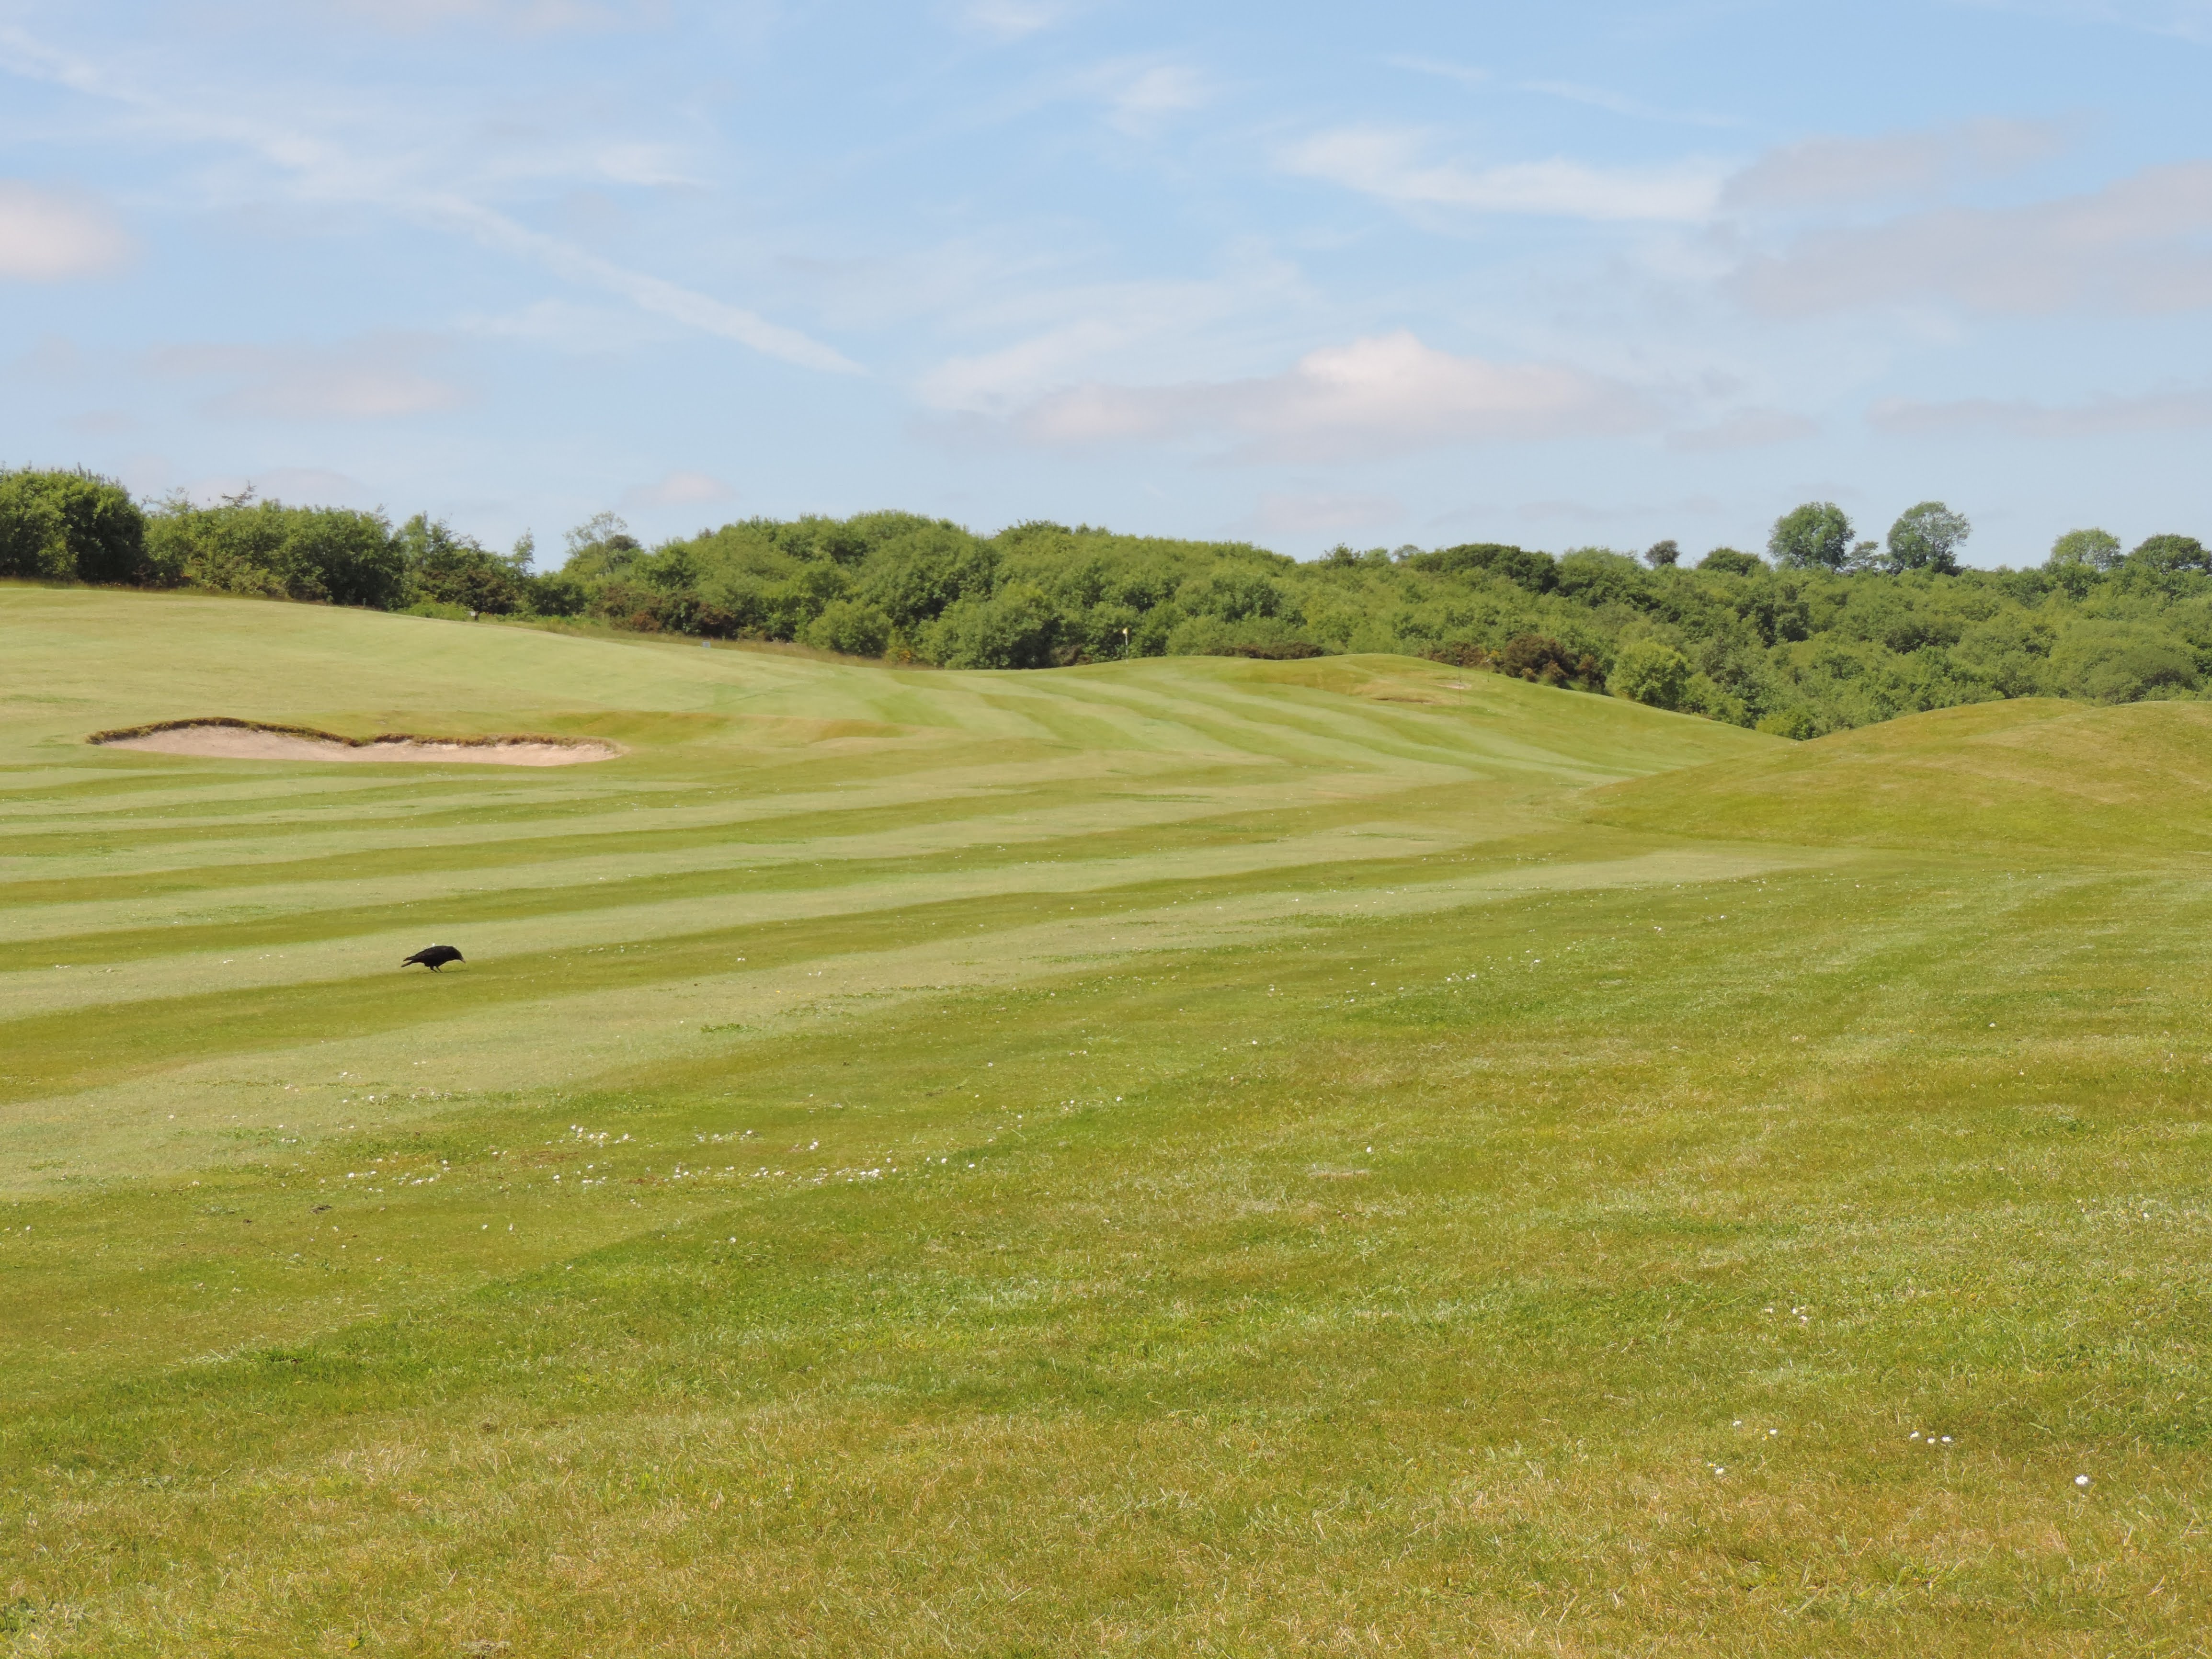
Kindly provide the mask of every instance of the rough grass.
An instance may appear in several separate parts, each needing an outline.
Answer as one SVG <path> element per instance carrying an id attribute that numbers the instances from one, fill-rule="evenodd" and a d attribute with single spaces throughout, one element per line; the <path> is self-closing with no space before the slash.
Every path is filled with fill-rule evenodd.
<path id="1" fill-rule="evenodd" d="M 2157 826 L 2185 822 L 2211 745 L 2191 708 L 1945 714 L 1798 747 L 1599 699 L 1391 659 L 1159 662 L 1034 676 L 926 673 L 201 599 L 0 589 L 6 933 L 0 981 L 0 1644 L 21 1654 L 2182 1654 L 2204 1651 L 2205 1311 L 2204 881 Z M 199 761 L 87 749 L 83 733 L 187 709 L 356 732 L 545 730 L 618 738 L 624 758 L 554 774 Z M 2098 837 L 1984 833 L 2097 791 Z M 470 953 L 435 979 L 395 964 L 432 938 Z M 1988 808 L 1969 832 L 1947 790 L 1965 777 Z"/>

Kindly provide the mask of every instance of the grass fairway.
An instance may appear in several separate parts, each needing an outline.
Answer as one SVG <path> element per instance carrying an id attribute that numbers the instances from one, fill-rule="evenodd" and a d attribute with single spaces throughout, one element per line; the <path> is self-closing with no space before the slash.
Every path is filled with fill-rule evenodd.
<path id="1" fill-rule="evenodd" d="M 2204 975 L 2211 729 L 2198 706 L 1954 709 L 1802 746 L 1601 698 L 1393 658 L 1156 660 L 1043 673 L 936 673 L 208 598 L 0 588 L 0 1650 L 26 1655 L 2200 1654 L 2208 1650 Z M 621 758 L 559 769 L 197 760 L 86 746 L 90 731 L 217 714 L 338 732 L 609 738 Z M 468 953 L 442 975 L 396 966 L 434 939 Z"/>

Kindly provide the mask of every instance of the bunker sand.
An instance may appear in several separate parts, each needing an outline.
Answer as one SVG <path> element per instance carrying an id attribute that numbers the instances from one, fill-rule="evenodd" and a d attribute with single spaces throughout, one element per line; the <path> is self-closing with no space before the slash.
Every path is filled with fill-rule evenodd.
<path id="1" fill-rule="evenodd" d="M 288 762 L 398 763 L 449 762 L 530 767 L 565 766 L 611 758 L 622 750 L 605 742 L 520 738 L 462 741 L 391 734 L 358 742 L 302 729 L 283 729 L 239 722 L 195 721 L 167 724 L 119 734 L 99 734 L 88 740 L 100 746 L 204 758 Z"/>

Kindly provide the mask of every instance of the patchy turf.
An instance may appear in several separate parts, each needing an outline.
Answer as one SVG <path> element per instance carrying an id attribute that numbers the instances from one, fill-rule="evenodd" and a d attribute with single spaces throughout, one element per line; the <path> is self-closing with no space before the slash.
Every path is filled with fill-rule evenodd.
<path id="1" fill-rule="evenodd" d="M 944 674 L 212 599 L 0 587 L 0 1648 L 21 1654 L 2198 1653 L 2212 1589 L 2195 1540 L 2206 1489 L 2202 809 L 2212 738 L 2192 706 L 1961 709 L 1803 745 L 1403 659 L 1153 661 L 1043 674 Z M 338 732 L 602 737 L 627 753 L 560 771 L 204 760 L 88 747 L 91 732 L 212 714 Z M 469 955 L 441 976 L 397 967 L 434 939 Z"/>

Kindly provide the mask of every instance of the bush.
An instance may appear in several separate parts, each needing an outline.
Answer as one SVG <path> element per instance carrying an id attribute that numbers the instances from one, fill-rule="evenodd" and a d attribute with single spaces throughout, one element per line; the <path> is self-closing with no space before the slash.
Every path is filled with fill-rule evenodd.
<path id="1" fill-rule="evenodd" d="M 1573 686 L 1585 690 L 1597 690 L 1603 684 L 1603 671 L 1594 657 L 1586 653 L 1576 658 L 1558 640 L 1533 634 L 1522 634 L 1509 641 L 1496 659 L 1498 671 L 1511 677 L 1553 686 Z"/>
<path id="2" fill-rule="evenodd" d="M 583 614 L 590 608 L 591 592 L 583 582 L 569 575 L 559 573 L 525 577 L 522 590 L 527 610 L 541 617 L 574 617 Z"/>
<path id="3" fill-rule="evenodd" d="M 840 598 L 829 603 L 802 633 L 804 642 L 818 648 L 860 657 L 883 657 L 893 631 L 891 617 L 875 605 Z"/>
<path id="4" fill-rule="evenodd" d="M 1478 669 L 1489 665 L 1491 659 L 1488 652 L 1480 644 L 1468 641 L 1453 641 L 1432 646 L 1425 650 L 1421 654 L 1431 660 L 1465 669 Z"/>
<path id="5" fill-rule="evenodd" d="M 404 556 L 382 515 L 340 509 L 292 507 L 273 501 L 255 502 L 244 495 L 204 508 L 179 495 L 165 501 L 147 522 L 149 560 L 174 581 L 215 590 L 383 609 L 395 608 L 413 598 Z"/>
<path id="6" fill-rule="evenodd" d="M 1755 556 L 1725 547 L 1718 547 L 1709 551 L 1699 562 L 1698 569 L 1740 575 L 1755 574 L 1766 568 L 1764 562 Z"/>
<path id="7" fill-rule="evenodd" d="M 506 556 L 492 553 L 467 536 L 454 534 L 443 521 L 433 521 L 418 513 L 392 538 L 417 594 L 473 613 L 510 614 L 525 609 L 527 592 L 527 554 L 521 551 Z"/>
<path id="8" fill-rule="evenodd" d="M 144 515 L 121 484 L 83 471 L 0 471 L 0 575 L 104 584 L 149 584 L 156 574 L 146 558 Z"/>
<path id="9" fill-rule="evenodd" d="M 2197 686 L 2197 676 L 2194 657 L 2182 640 L 2139 623 L 2087 622 L 2069 629 L 2052 655 L 2052 671 L 2061 688 L 2069 696 L 2105 702 L 2131 702 L 2162 692 L 2186 691 Z"/>
<path id="10" fill-rule="evenodd" d="M 921 655 L 938 665 L 954 668 L 1023 668 L 1050 665 L 1054 641 L 1055 617 L 1047 595 L 1031 584 L 1012 584 L 988 599 L 963 598 L 949 606 L 921 638 Z"/>
<path id="11" fill-rule="evenodd" d="M 1851 554 L 1853 532 L 1850 519 L 1832 502 L 1808 502 L 1778 519 L 1769 538 L 1768 555 L 1782 567 L 1842 568 Z"/>
<path id="12" fill-rule="evenodd" d="M 1438 574 L 1486 573 L 1498 575 L 1532 593 L 1549 592 L 1557 586 L 1558 567 L 1547 554 L 1501 544 L 1468 544 L 1409 556 L 1402 562 L 1408 568 Z M 1343 562 L 1354 562 L 1349 556 Z"/>
<path id="13" fill-rule="evenodd" d="M 1690 664 L 1679 650 L 1657 641 L 1633 641 L 1620 649 L 1607 684 L 1613 696 L 1664 709 L 1680 708 L 1691 674 Z"/>

